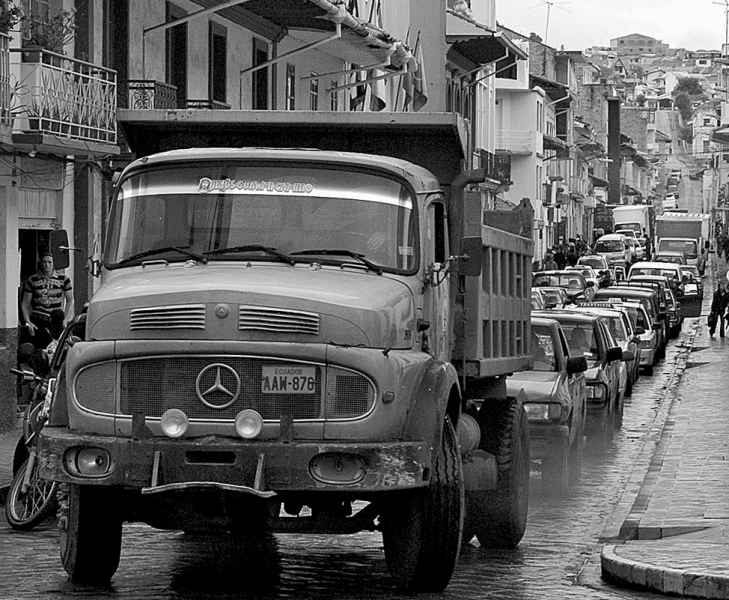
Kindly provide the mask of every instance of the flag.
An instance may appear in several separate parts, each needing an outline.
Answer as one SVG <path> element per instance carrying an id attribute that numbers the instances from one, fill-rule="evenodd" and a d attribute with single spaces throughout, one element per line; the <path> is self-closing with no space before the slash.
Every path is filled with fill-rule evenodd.
<path id="1" fill-rule="evenodd" d="M 412 111 L 418 111 L 428 102 L 428 95 L 424 64 L 421 44 L 420 44 L 419 35 L 416 44 L 415 53 L 417 65 L 417 69 L 412 75 Z M 406 87 L 406 102 L 408 95 L 408 90 Z"/>
<path id="2" fill-rule="evenodd" d="M 377 112 L 382 111 L 386 106 L 386 96 L 385 83 L 384 79 L 378 79 L 378 80 L 370 82 L 370 104 L 369 102 L 370 111 Z M 368 72 L 368 77 L 375 78 L 384 75 L 384 72 L 376 69 Z"/>
<path id="3" fill-rule="evenodd" d="M 367 91 L 367 86 L 363 84 L 350 88 L 352 92 L 349 103 L 349 110 L 352 111 L 362 110 L 363 108 Z M 357 70 L 352 75 L 351 83 L 359 83 L 362 79 L 361 75 L 363 71 Z M 356 68 L 356 65 L 351 65 L 351 68 Z"/>

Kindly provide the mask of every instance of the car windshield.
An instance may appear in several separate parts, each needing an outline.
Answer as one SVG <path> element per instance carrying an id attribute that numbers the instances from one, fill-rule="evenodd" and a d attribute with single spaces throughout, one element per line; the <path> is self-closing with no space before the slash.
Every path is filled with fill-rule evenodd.
<path id="1" fill-rule="evenodd" d="M 583 257 L 579 259 L 579 264 L 585 264 L 595 269 L 602 269 L 606 268 L 605 261 L 604 257 Z"/>
<path id="2" fill-rule="evenodd" d="M 600 240 L 596 243 L 595 250 L 598 252 L 622 252 L 624 248 L 623 242 L 619 240 Z"/>
<path id="3" fill-rule="evenodd" d="M 691 240 L 672 240 L 665 239 L 660 240 L 658 248 L 659 252 L 679 252 L 684 254 L 688 257 L 696 258 L 698 255 L 698 242 Z"/>
<path id="4" fill-rule="evenodd" d="M 534 371 L 553 372 L 557 370 L 557 363 L 552 336 L 549 328 L 545 326 L 538 326 L 532 325 L 532 353 L 534 357 Z"/>
<path id="5" fill-rule="evenodd" d="M 124 181 L 113 202 L 104 264 L 109 268 L 141 263 L 145 260 L 185 261 L 201 256 L 210 262 L 231 260 L 292 262 L 353 263 L 390 270 L 413 270 L 418 252 L 413 197 L 404 183 L 382 176 L 350 170 L 240 164 L 231 160 L 224 162 L 205 162 L 153 169 L 133 175 Z"/>
<path id="6" fill-rule="evenodd" d="M 625 328 L 625 326 L 620 315 L 608 315 L 607 318 L 609 330 L 617 342 L 628 343 L 628 334 Z"/>
<path id="7" fill-rule="evenodd" d="M 578 272 L 571 273 L 566 273 L 540 274 L 535 274 L 531 285 L 535 287 L 550 286 L 562 287 L 572 289 L 582 289 L 585 287 L 582 275 Z"/>
<path id="8" fill-rule="evenodd" d="M 599 351 L 593 327 L 591 323 L 582 322 L 578 323 L 571 323 L 561 322 L 568 342 L 571 356 L 584 356 L 588 362 L 588 366 L 593 366 L 598 359 L 599 355 Z"/>

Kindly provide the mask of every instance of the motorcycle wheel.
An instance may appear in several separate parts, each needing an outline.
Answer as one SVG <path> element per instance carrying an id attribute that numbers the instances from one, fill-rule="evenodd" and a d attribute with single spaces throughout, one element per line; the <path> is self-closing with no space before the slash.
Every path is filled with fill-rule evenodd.
<path id="1" fill-rule="evenodd" d="M 11 484 L 5 506 L 6 519 L 11 527 L 16 530 L 27 531 L 31 530 L 55 511 L 57 503 L 56 499 L 57 483 L 42 479 L 39 474 L 38 463 L 34 461 L 28 487 L 26 493 L 22 491 L 23 483 L 30 459 L 26 459 L 16 473 Z"/>

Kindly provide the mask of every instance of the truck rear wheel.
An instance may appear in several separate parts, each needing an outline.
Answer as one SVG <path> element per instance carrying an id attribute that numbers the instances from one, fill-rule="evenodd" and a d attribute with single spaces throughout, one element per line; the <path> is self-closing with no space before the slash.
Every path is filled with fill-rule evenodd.
<path id="1" fill-rule="evenodd" d="M 69 485 L 68 505 L 61 523 L 60 550 L 63 567 L 73 581 L 77 583 L 96 585 L 104 585 L 108 583 L 118 567 L 120 558 L 122 531 L 122 520 L 117 496 L 115 492 L 104 487 Z"/>
<path id="2" fill-rule="evenodd" d="M 459 554 L 463 521 L 464 503 L 463 479 L 461 469 L 461 459 L 456 435 L 450 419 L 446 417 L 439 453 L 434 460 L 430 484 L 426 490 L 407 494 L 407 498 L 386 511 L 383 516 L 383 542 L 387 566 L 397 586 L 407 590 L 421 592 L 442 592 L 449 583 Z"/>
<path id="3" fill-rule="evenodd" d="M 494 548 L 515 548 L 523 537 L 526 527 L 528 508 L 529 482 L 529 463 L 528 421 L 522 402 L 516 398 L 510 397 L 504 400 L 487 400 L 479 412 L 478 419 L 482 435 L 480 448 L 496 456 L 498 472 L 498 485 L 495 491 L 477 491 L 468 493 L 465 530 L 474 533 L 482 546 Z"/>

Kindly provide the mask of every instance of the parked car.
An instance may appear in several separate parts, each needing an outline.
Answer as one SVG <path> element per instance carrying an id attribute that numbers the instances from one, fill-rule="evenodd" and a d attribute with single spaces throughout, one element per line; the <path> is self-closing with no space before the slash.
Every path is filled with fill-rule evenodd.
<path id="1" fill-rule="evenodd" d="M 629 311 L 622 303 L 593 302 L 577 306 L 572 310 L 592 311 L 603 316 L 607 319 L 610 330 L 613 336 L 622 349 L 624 353 L 629 352 L 633 354 L 633 359 L 624 361 L 626 379 L 625 388 L 625 396 L 631 396 L 634 384 L 638 381 L 640 374 L 641 348 L 641 340 L 638 336 Z"/>
<path id="2" fill-rule="evenodd" d="M 591 254 L 580 257 L 577 262 L 577 265 L 586 265 L 592 267 L 598 275 L 599 279 L 599 287 L 605 287 L 612 283 L 612 274 L 607 260 L 604 256 L 596 254 Z"/>
<path id="3" fill-rule="evenodd" d="M 636 260 L 644 260 L 644 246 L 640 244 L 639 238 L 636 235 L 635 231 L 632 229 L 617 229 L 614 233 L 619 235 L 623 235 L 628 238 L 632 239 L 631 246 Z"/>
<path id="4" fill-rule="evenodd" d="M 651 327 L 656 333 L 656 353 L 655 358 L 656 362 L 665 356 L 665 350 L 667 343 L 667 329 L 665 323 L 666 313 L 661 311 L 657 291 L 649 288 L 643 288 L 622 284 L 618 284 L 598 291 L 595 296 L 595 301 L 632 301 L 641 303 L 650 319 Z"/>
<path id="5" fill-rule="evenodd" d="M 583 276 L 587 282 L 592 282 L 595 290 L 597 290 L 600 286 L 600 278 L 595 270 L 591 267 L 587 265 L 566 266 L 566 270 L 572 270 L 579 271 Z"/>
<path id="6" fill-rule="evenodd" d="M 659 276 L 665 279 L 672 290 L 678 291 L 683 275 L 682 271 L 679 265 L 675 263 L 668 263 L 661 261 L 644 261 L 633 264 L 628 273 L 628 280 L 644 276 Z"/>
<path id="7" fill-rule="evenodd" d="M 677 203 L 677 199 L 674 193 L 667 193 L 663 200 L 663 209 L 666 210 L 676 209 L 678 207 Z"/>
<path id="8" fill-rule="evenodd" d="M 690 280 L 696 283 L 700 298 L 703 299 L 703 280 L 700 274 L 696 265 L 681 265 L 682 274 L 686 274 L 690 275 Z"/>
<path id="9" fill-rule="evenodd" d="M 587 360 L 588 369 L 585 374 L 587 389 L 587 405 L 586 428 L 587 434 L 611 440 L 615 429 L 621 426 L 624 390 L 620 390 L 620 364 L 623 359 L 623 352 L 610 333 L 608 326 L 604 318 L 598 315 L 570 310 L 554 310 L 547 313 L 537 313 L 533 316 L 553 318 L 561 324 L 568 342 L 570 356 L 584 356 Z"/>
<path id="10" fill-rule="evenodd" d="M 595 250 L 596 254 L 604 256 L 607 260 L 610 267 L 625 265 L 625 259 L 624 255 L 626 240 L 625 236 L 616 234 L 606 234 L 599 238 L 595 244 Z"/>
<path id="11" fill-rule="evenodd" d="M 561 287 L 565 289 L 572 302 L 576 303 L 583 300 L 587 301 L 591 300 L 595 292 L 594 284 L 591 282 L 587 282 L 582 274 L 576 271 L 560 270 L 553 270 L 549 271 L 538 271 L 532 274 L 532 287 Z"/>
<path id="12" fill-rule="evenodd" d="M 697 317 L 701 315 L 703 298 L 703 284 L 701 278 L 695 278 L 691 272 L 684 271 L 684 266 L 681 266 L 682 280 L 679 286 L 679 293 L 677 296 L 680 306 L 682 317 Z"/>
<path id="13" fill-rule="evenodd" d="M 546 287 L 532 288 L 533 289 L 539 289 L 543 296 L 544 296 L 547 303 L 547 308 L 564 308 L 573 304 L 565 288 L 555 286 L 553 287 Z"/>
<path id="14" fill-rule="evenodd" d="M 545 295 L 541 289 L 537 288 L 531 288 L 531 310 L 542 310 L 548 308 L 547 303 L 547 299 Z"/>
<path id="15" fill-rule="evenodd" d="M 676 298 L 673 291 L 669 288 L 665 288 L 663 292 L 666 300 L 667 308 L 667 323 L 669 339 L 673 339 L 679 336 L 683 323 L 683 319 L 680 304 Z"/>
<path id="16" fill-rule="evenodd" d="M 534 357 L 534 368 L 530 371 L 521 371 L 507 378 L 507 393 L 516 397 L 522 389 L 526 395 L 524 406 L 529 420 L 530 458 L 540 462 L 543 485 L 551 492 L 563 493 L 570 483 L 575 483 L 579 477 L 583 458 L 586 414 L 586 386 L 584 374 L 588 367 L 585 356 L 571 357 L 565 335 L 557 320 L 534 316 L 531 320 L 531 350 Z"/>

